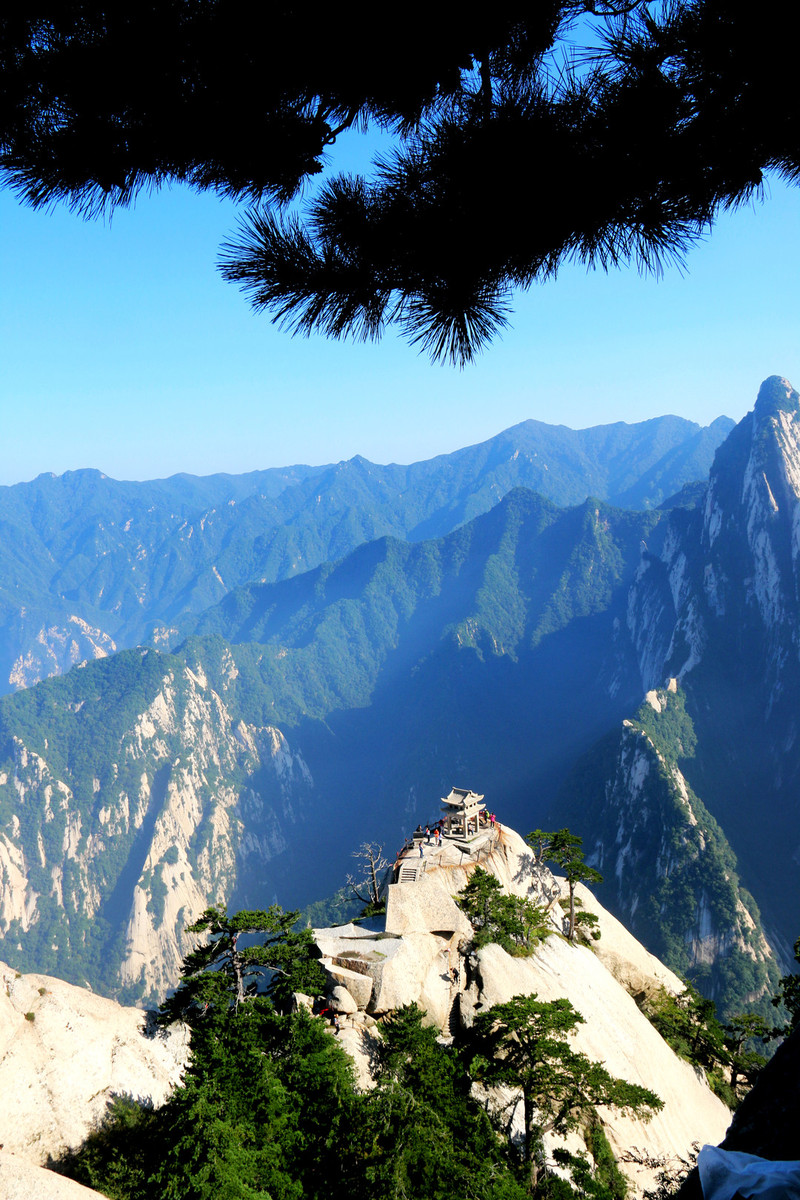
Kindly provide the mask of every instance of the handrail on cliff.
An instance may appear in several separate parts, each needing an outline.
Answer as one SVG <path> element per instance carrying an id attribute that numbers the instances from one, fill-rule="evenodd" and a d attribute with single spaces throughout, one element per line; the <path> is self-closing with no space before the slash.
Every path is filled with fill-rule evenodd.
<path id="1" fill-rule="evenodd" d="M 437 855 L 410 859 L 404 856 L 414 850 L 422 839 L 412 836 L 405 839 L 402 849 L 399 851 L 393 867 L 393 876 L 392 883 L 397 882 L 403 865 L 410 867 L 413 863 L 417 875 L 427 871 L 429 863 L 441 867 L 441 847 Z M 499 841 L 502 828 L 499 822 L 494 822 L 487 831 L 487 841 L 473 852 L 460 848 L 459 866 L 464 863 L 465 852 L 471 861 L 478 863 L 486 860 L 494 851 Z"/>

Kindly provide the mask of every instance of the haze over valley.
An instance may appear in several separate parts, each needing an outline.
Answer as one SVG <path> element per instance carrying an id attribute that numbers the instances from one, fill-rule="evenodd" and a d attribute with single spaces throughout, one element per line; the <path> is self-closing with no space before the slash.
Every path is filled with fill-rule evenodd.
<path id="1" fill-rule="evenodd" d="M 39 479 L 0 491 L 4 528 L 2 759 L 0 766 L 1 955 L 26 970 L 46 971 L 128 1000 L 155 999 L 174 982 L 187 943 L 182 928 L 208 903 L 302 906 L 330 894 L 344 881 L 352 848 L 367 837 L 394 847 L 455 783 L 480 788 L 503 819 L 520 829 L 570 823 L 607 879 L 599 894 L 653 950 L 727 1006 L 768 995 L 798 924 L 796 703 L 798 684 L 796 515 L 800 493 L 800 408 L 792 386 L 772 376 L 739 426 L 722 417 L 705 429 L 674 417 L 578 431 L 528 421 L 478 446 L 409 467 L 382 467 L 358 458 L 333 466 L 124 485 L 92 471 Z"/>

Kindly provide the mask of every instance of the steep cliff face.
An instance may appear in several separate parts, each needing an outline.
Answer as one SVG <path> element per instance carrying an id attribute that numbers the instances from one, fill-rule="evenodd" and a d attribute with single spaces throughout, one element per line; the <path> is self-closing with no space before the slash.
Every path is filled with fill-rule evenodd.
<path id="1" fill-rule="evenodd" d="M 497 877 L 504 891 L 553 908 L 553 934 L 529 957 L 512 957 L 494 943 L 471 951 L 472 930 L 453 898 L 474 872 L 476 863 L 448 845 L 427 855 L 426 868 L 414 881 L 389 886 L 385 932 L 371 934 L 356 926 L 314 931 L 329 981 L 329 1004 L 340 1014 L 341 1040 L 356 1061 L 363 1084 L 369 1086 L 371 1025 L 374 1019 L 404 1004 L 416 1003 L 427 1011 L 427 1021 L 449 1035 L 471 1026 L 478 1014 L 515 996 L 535 994 L 541 1002 L 567 998 L 584 1019 L 575 1032 L 571 1047 L 604 1064 L 612 1074 L 655 1090 L 665 1107 L 646 1123 L 608 1108 L 599 1110 L 603 1129 L 636 1195 L 654 1184 L 654 1164 L 666 1164 L 688 1154 L 695 1140 L 718 1142 L 728 1125 L 730 1113 L 688 1063 L 677 1058 L 631 998 L 663 988 L 679 993 L 682 983 L 623 929 L 584 888 L 580 899 L 597 915 L 601 938 L 592 948 L 570 944 L 555 932 L 562 920 L 555 902 L 560 893 L 558 881 L 537 862 L 521 837 L 506 826 L 495 840 L 473 846 L 482 868 Z M 505 1112 L 512 1112 L 517 1102 L 511 1090 L 501 1098 Z M 564 1141 L 550 1133 L 544 1138 L 548 1155 Z M 520 1112 L 512 1135 L 522 1136 Z M 586 1151 L 583 1143 L 572 1143 L 571 1149 Z"/>
<path id="2" fill-rule="evenodd" d="M 671 676 L 680 682 L 693 737 L 691 750 L 676 744 L 663 756 L 662 787 L 678 796 L 687 788 L 719 822 L 736 855 L 743 882 L 756 896 L 768 927 L 785 946 L 790 945 L 800 925 L 800 635 L 800 396 L 786 380 L 774 375 L 763 383 L 756 404 L 717 452 L 705 495 L 697 508 L 673 510 L 660 554 L 645 551 L 627 602 L 627 630 L 638 661 L 643 690 L 662 688 Z M 623 850 L 633 827 L 640 830 L 645 817 L 632 814 L 630 799 L 638 794 L 642 773 L 660 774 L 650 752 L 631 730 L 622 736 L 615 760 L 607 764 L 605 803 L 610 807 L 597 832 L 598 857 L 620 869 L 617 901 L 630 913 Z M 700 964 L 730 936 L 720 927 L 698 877 L 694 899 L 696 916 L 685 923 L 683 937 L 693 962 Z M 656 837 L 651 846 L 656 862 L 664 862 Z"/>
<path id="3" fill-rule="evenodd" d="M 800 597 L 800 396 L 785 379 L 773 375 L 762 384 L 754 410 L 743 419 L 717 451 L 703 503 L 691 512 L 680 509 L 672 514 L 669 532 L 659 557 L 645 554 L 629 599 L 628 625 L 637 650 L 644 689 L 662 684 L 665 668 L 681 679 L 707 659 L 715 643 L 724 637 L 730 649 L 745 655 L 740 667 L 745 678 L 753 661 L 757 661 L 759 680 L 765 684 L 770 707 L 795 684 L 799 653 L 798 612 Z"/>
<path id="4" fill-rule="evenodd" d="M 9 656 L 7 667 L 9 684 L 14 689 L 28 687 L 41 679 L 65 672 L 78 663 L 106 656 L 117 651 L 117 645 L 109 633 L 74 613 L 66 613 L 59 618 L 54 612 L 31 612 L 23 606 L 14 619 L 5 627 L 3 639 L 5 654 Z"/>
<path id="5" fill-rule="evenodd" d="M 739 880 L 737 860 L 722 829 L 691 787 L 679 765 L 682 757 L 692 758 L 697 743 L 683 694 L 673 679 L 667 689 L 652 690 L 634 719 L 625 721 L 619 735 L 608 739 L 597 771 L 597 756 L 589 756 L 573 780 L 573 807 L 568 819 L 591 832 L 590 858 L 605 878 L 600 893 L 636 936 L 675 970 L 690 978 L 726 1011 L 734 1012 L 770 997 L 780 975 L 775 956 L 764 935 L 758 906 Z"/>
<path id="6" fill-rule="evenodd" d="M 276 728 L 251 726 L 232 718 L 218 694 L 188 668 L 149 652 L 130 652 L 138 686 L 126 696 L 123 715 L 94 696 L 80 697 L 71 683 L 58 680 L 49 696 L 63 731 L 57 747 L 39 743 L 33 725 L 30 737 L 12 736 L 0 774 L 0 803 L 6 816 L 0 836 L 0 929 L 6 954 L 19 964 L 30 962 L 72 977 L 78 963 L 93 968 L 93 983 L 130 995 L 161 994 L 176 981 L 180 963 L 190 944 L 183 928 L 210 903 L 222 903 L 241 892 L 286 848 L 287 830 L 299 817 L 313 785 L 308 769 Z"/>

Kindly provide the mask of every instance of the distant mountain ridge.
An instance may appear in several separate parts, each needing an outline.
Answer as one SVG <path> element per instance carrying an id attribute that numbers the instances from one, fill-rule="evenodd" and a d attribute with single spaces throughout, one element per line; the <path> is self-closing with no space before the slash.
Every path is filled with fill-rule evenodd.
<path id="1" fill-rule="evenodd" d="M 0 861 L 7 882 L 0 909 L 5 956 L 78 976 L 131 997 L 162 989 L 180 957 L 186 912 L 205 898 L 257 907 L 276 898 L 293 907 L 340 885 L 353 846 L 438 815 L 438 799 L 453 784 L 479 787 L 504 820 L 524 828 L 570 823 L 605 876 L 604 900 L 674 967 L 692 974 L 728 1010 L 765 999 L 778 972 L 773 949 L 796 937 L 800 826 L 797 698 L 800 693 L 800 401 L 790 385 L 776 377 L 764 383 L 756 406 L 716 453 L 708 484 L 688 487 L 662 508 L 630 512 L 596 499 L 564 508 L 520 486 L 509 490 L 497 504 L 439 537 L 411 541 L 386 533 L 338 558 L 276 582 L 246 582 L 200 613 L 179 616 L 161 642 L 173 652 L 130 650 L 0 700 Z M 285 490 L 297 512 L 331 506 L 326 536 L 345 539 L 367 519 L 357 500 L 386 483 L 380 471 L 357 459 Z M 431 469 L 430 492 L 406 498 L 397 484 L 384 510 L 409 521 L 423 510 L 442 513 L 442 478 Z M 515 451 L 486 447 L 505 470 Z M 320 525 L 301 534 L 322 545 Z"/>
<path id="2" fill-rule="evenodd" d="M 347 870 L 349 851 L 362 840 L 433 816 L 451 781 L 479 781 L 505 820 L 540 825 L 574 759 L 620 723 L 640 698 L 639 667 L 625 627 L 626 605 L 646 541 L 652 552 L 660 546 L 665 514 L 624 512 L 592 501 L 567 511 L 519 488 L 492 510 L 442 539 L 413 545 L 386 538 L 295 579 L 242 589 L 198 621 L 197 630 L 174 655 L 131 650 L 0 700 L 0 851 L 11 884 L 0 920 L 23 965 L 42 962 L 49 969 L 131 997 L 164 989 L 180 957 L 187 914 L 208 899 L 254 905 L 276 896 L 292 905 L 333 890 Z"/>
<path id="3" fill-rule="evenodd" d="M 691 480 L 706 477 L 714 452 L 733 423 L 722 416 L 706 429 L 677 417 L 662 417 L 636 425 L 619 424 L 578 431 L 529 420 L 476 446 L 405 467 L 373 465 L 361 457 L 326 467 L 296 466 L 241 475 L 179 476 L 144 483 L 118 482 L 93 469 L 48 476 L 0 490 L 0 690 L 24 687 L 79 663 L 155 638 L 158 644 L 173 644 L 172 625 L 187 612 L 201 612 L 233 589 L 254 580 L 276 581 L 344 556 L 363 543 L 385 535 L 414 540 L 440 536 L 492 507 L 514 486 L 530 487 L 561 505 L 579 503 L 589 494 L 604 498 L 624 497 L 629 506 L 650 508 Z"/>
<path id="4" fill-rule="evenodd" d="M 661 686 L 670 675 L 680 679 L 696 749 L 691 751 L 676 739 L 665 756 L 670 769 L 680 771 L 726 832 L 736 852 L 745 884 L 755 893 L 768 924 L 790 946 L 800 928 L 800 559 L 800 397 L 788 380 L 773 375 L 762 384 L 754 410 L 742 420 L 717 453 L 703 502 L 691 511 L 675 510 L 670 516 L 661 550 L 645 556 L 630 594 L 627 621 L 637 655 L 643 690 Z M 616 861 L 625 839 L 624 824 L 619 827 L 620 844 L 602 837 L 604 860 Z M 597 788 L 607 798 L 607 780 L 598 777 Z"/>

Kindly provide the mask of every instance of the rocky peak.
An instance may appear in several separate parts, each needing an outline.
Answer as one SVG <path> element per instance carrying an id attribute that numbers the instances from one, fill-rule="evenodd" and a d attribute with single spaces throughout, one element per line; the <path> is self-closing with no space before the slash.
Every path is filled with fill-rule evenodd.
<path id="1" fill-rule="evenodd" d="M 353 925 L 314 931 L 328 980 L 328 1004 L 339 1016 L 342 1044 L 354 1058 L 363 1087 L 370 1086 L 371 1038 L 375 1020 L 405 1004 L 416 1003 L 427 1012 L 427 1022 L 449 1037 L 460 1026 L 469 1027 L 478 1013 L 518 995 L 536 994 L 542 1002 L 567 998 L 584 1019 L 574 1035 L 574 1048 L 601 1062 L 615 1075 L 654 1089 L 665 1106 L 648 1124 L 609 1109 L 600 1113 L 605 1133 L 636 1195 L 654 1183 L 654 1164 L 665 1164 L 687 1155 L 694 1139 L 717 1142 L 727 1127 L 731 1114 L 689 1064 L 678 1059 L 640 1010 L 633 998 L 659 990 L 680 991 L 681 981 L 649 953 L 582 888 L 580 900 L 597 918 L 602 937 L 592 948 L 570 943 L 560 935 L 562 883 L 534 859 L 531 849 L 516 832 L 506 826 L 473 851 L 483 869 L 497 877 L 505 892 L 550 908 L 554 933 L 529 957 L 512 957 L 494 943 L 475 951 L 471 944 L 472 928 L 452 898 L 466 884 L 478 864 L 470 854 L 431 850 L 413 879 L 388 885 L 386 929 L 375 933 Z M 548 1152 L 557 1147 L 557 1139 L 546 1135 Z"/>
<path id="2" fill-rule="evenodd" d="M 743 506 L 745 510 L 745 521 L 750 534 L 755 516 L 771 517 L 796 502 L 800 494 L 800 396 L 787 379 L 772 375 L 762 383 L 753 411 L 743 419 L 718 451 L 710 475 L 705 527 L 708 544 L 712 545 L 721 528 L 720 516 L 731 518 Z"/>
<path id="3" fill-rule="evenodd" d="M 752 655 L 759 675 L 770 676 L 768 687 L 773 699 L 780 687 L 781 664 L 789 658 L 797 662 L 796 610 L 800 584 L 800 396 L 786 379 L 773 375 L 762 383 L 754 409 L 736 426 L 716 454 L 703 504 L 696 511 L 674 510 L 660 557 L 645 555 L 629 599 L 628 624 L 640 662 L 644 690 L 661 685 L 670 674 L 683 678 L 719 648 L 715 646 L 715 626 L 728 642 L 738 643 L 741 660 Z"/>
<path id="4" fill-rule="evenodd" d="M 660 555 L 645 554 L 629 595 L 627 628 L 638 660 L 644 692 L 675 676 L 684 688 L 700 751 L 696 756 L 678 755 L 688 783 L 722 825 L 741 864 L 742 877 L 757 894 L 769 927 L 779 929 L 789 945 L 796 935 L 797 906 L 785 900 L 797 895 L 797 865 L 800 860 L 800 823 L 796 800 L 800 778 L 800 723 L 797 706 L 800 667 L 800 396 L 788 381 L 775 375 L 763 382 L 755 407 L 735 428 L 717 452 L 702 506 L 672 510 Z"/>
<path id="5" fill-rule="evenodd" d="M 792 416 L 800 416 L 800 396 L 787 379 L 776 374 L 765 379 L 761 385 L 753 412 L 757 423 L 775 417 L 780 413 L 786 413 Z"/>

